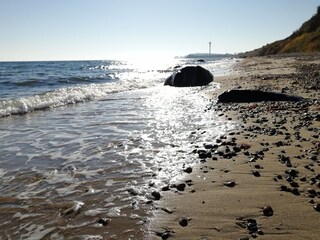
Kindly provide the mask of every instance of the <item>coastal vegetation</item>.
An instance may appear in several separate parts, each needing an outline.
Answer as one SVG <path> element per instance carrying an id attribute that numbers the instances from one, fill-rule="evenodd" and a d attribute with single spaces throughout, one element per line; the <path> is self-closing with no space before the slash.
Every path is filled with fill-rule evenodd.
<path id="1" fill-rule="evenodd" d="M 320 51 L 320 6 L 319 6 L 316 14 L 307 21 L 303 23 L 301 27 L 291 35 L 285 39 L 273 42 L 255 50 L 239 54 L 243 57 L 256 56 L 262 56 L 279 54 L 298 53 L 311 53 Z"/>

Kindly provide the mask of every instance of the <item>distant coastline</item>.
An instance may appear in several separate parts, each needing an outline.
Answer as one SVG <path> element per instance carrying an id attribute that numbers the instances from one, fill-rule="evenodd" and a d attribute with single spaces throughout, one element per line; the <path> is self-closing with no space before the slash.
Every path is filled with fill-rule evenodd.
<path id="1" fill-rule="evenodd" d="M 208 54 L 210 53 L 193 53 L 189 54 L 183 57 L 188 58 L 205 58 L 222 57 L 234 57 L 237 55 L 228 53 L 221 54 L 217 53 Z"/>

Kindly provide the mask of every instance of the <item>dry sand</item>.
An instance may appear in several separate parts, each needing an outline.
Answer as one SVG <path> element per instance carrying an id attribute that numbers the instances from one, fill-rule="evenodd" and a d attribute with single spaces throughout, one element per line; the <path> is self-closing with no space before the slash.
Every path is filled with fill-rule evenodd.
<path id="1" fill-rule="evenodd" d="M 217 139 L 213 139 L 204 146 L 195 147 L 194 154 L 199 154 L 199 163 L 181 180 L 182 189 L 178 190 L 173 186 L 169 186 L 169 191 L 160 191 L 161 199 L 155 202 L 155 216 L 150 225 L 150 234 L 147 239 L 270 239 L 320 239 L 320 201 L 320 100 L 320 55 L 298 55 L 292 56 L 266 57 L 243 59 L 237 64 L 235 73 L 214 79 L 221 84 L 221 88 L 212 94 L 213 102 L 212 111 L 219 115 L 222 121 L 231 121 L 237 124 L 238 128 Z M 215 104 L 215 100 L 218 94 L 226 90 L 239 89 L 261 89 L 303 96 L 307 101 L 297 103 L 279 102 Z M 274 212 L 262 213 L 265 206 L 270 206 Z"/>

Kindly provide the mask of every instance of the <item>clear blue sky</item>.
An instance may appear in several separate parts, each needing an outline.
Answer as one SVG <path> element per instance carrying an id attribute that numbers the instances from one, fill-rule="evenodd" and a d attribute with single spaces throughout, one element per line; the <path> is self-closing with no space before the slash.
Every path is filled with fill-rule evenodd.
<path id="1" fill-rule="evenodd" d="M 241 52 L 254 49 L 266 44 L 286 37 L 299 28 L 302 23 L 314 15 L 320 4 L 320 0 L 0 0 L 0 61 L 17 60 L 53 60 L 84 59 L 108 59 L 130 55 L 185 55 L 189 53 L 208 52 L 208 42 L 212 41 L 212 52 L 220 53 L 229 52 Z"/>

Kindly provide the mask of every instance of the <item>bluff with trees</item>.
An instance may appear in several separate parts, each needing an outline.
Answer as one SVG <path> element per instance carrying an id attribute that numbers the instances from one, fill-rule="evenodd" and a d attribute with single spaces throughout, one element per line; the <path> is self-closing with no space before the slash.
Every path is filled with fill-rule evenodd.
<path id="1" fill-rule="evenodd" d="M 302 24 L 302 26 L 290 36 L 282 40 L 277 41 L 266 45 L 258 49 L 244 53 L 239 54 L 244 57 L 251 56 L 261 56 L 278 54 L 297 53 L 305 53 L 320 52 L 320 6 L 319 6 L 315 15 L 309 20 Z"/>

